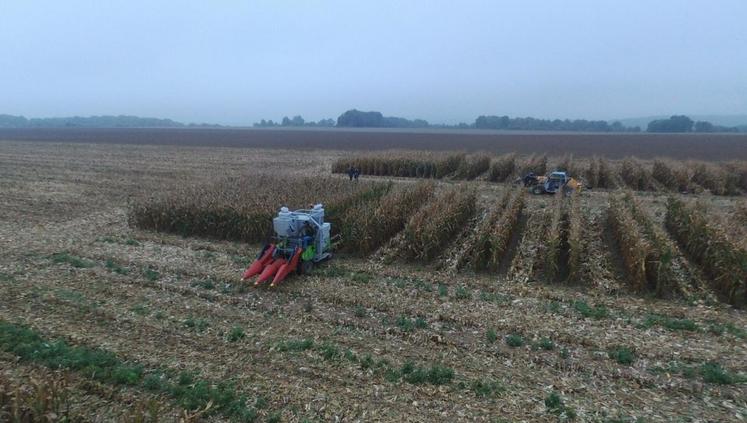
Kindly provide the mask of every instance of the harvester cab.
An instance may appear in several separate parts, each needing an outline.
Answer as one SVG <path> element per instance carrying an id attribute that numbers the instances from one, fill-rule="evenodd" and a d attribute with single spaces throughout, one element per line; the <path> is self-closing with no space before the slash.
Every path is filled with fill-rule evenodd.
<path id="1" fill-rule="evenodd" d="M 246 270 L 242 277 L 242 281 L 259 274 L 255 286 L 272 279 L 270 286 L 273 287 L 282 282 L 293 270 L 298 274 L 310 273 L 315 263 L 331 258 L 330 223 L 324 221 L 324 209 L 322 204 L 316 204 L 312 208 L 291 211 L 286 207 L 282 207 L 273 221 L 273 227 L 274 233 L 273 242 L 266 244 L 258 254 L 256 259 Z"/>

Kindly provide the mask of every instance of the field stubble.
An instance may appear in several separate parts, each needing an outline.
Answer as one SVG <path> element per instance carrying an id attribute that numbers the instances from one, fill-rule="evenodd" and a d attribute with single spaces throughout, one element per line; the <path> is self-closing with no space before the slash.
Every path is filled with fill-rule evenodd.
<path id="1" fill-rule="evenodd" d="M 397 259 L 393 264 L 342 255 L 307 278 L 291 278 L 275 290 L 250 289 L 237 283 L 238 275 L 258 247 L 237 242 L 187 238 L 127 226 L 128 198 L 144 190 L 156 191 L 188 176 L 196 181 L 210 181 L 215 176 L 199 150 L 101 146 L 90 151 L 16 143 L 5 150 L 6 160 L 23 157 L 31 167 L 2 167 L 13 174 L 12 185 L 3 185 L 18 197 L 6 200 L 0 234 L 5 254 L 0 260 L 0 320 L 27 325 L 51 339 L 108 350 L 122 360 L 143 363 L 147 374 L 160 366 L 174 372 L 194 372 L 198 378 L 229 380 L 261 419 L 427 421 L 486 420 L 498 414 L 516 420 L 555 421 L 557 407 L 546 405 L 553 391 L 582 420 L 643 417 L 653 421 L 668 421 L 681 417 L 727 421 L 746 416 L 745 384 L 736 382 L 747 371 L 744 332 L 747 322 L 744 312 L 698 296 L 691 305 L 679 299 L 657 300 L 628 292 L 625 274 L 617 268 L 603 235 L 609 193 L 592 190 L 570 200 L 566 210 L 579 210 L 583 221 L 567 223 L 568 244 L 581 229 L 583 279 L 573 286 L 546 284 L 541 280 L 541 250 L 553 205 L 551 197 L 525 197 L 526 226 L 517 237 L 508 274 L 462 271 L 437 265 L 443 257 L 434 251 L 434 263 L 409 265 Z M 454 195 L 450 216 L 472 222 L 512 190 L 472 181 L 472 192 L 448 180 L 429 188 L 398 180 L 371 210 L 401 210 L 413 203 L 406 190 L 435 201 Z M 91 397 L 89 386 L 75 378 L 68 402 L 82 410 L 93 402 L 103 417 L 120 416 L 132 401 L 158 401 L 165 415 L 178 415 L 184 405 L 141 388 L 103 385 L 101 395 Z M 252 152 L 251 160 L 220 149 L 211 153 L 212 159 L 245 172 L 249 160 L 267 173 L 285 167 L 276 152 Z M 0 372 L 15 386 L 46 370 L 2 355 Z M 44 205 L 35 188 L 43 180 L 70 191 L 70 210 Z M 656 227 L 664 228 L 666 200 L 653 193 L 636 195 Z M 306 165 L 288 162 L 304 176 L 328 173 L 333 158 L 322 154 Z M 710 213 L 724 214 L 729 220 L 741 199 L 703 196 L 713 204 Z M 423 219 L 397 212 L 398 222 L 423 238 L 429 229 L 411 229 Z M 120 169 L 141 169 L 141 179 L 115 178 Z M 33 220 L 27 220 L 20 210 L 28 204 L 40 205 Z M 159 162 L 175 166 L 172 174 L 150 171 Z M 80 162 L 79 170 L 62 170 L 67 159 Z M 461 247 L 444 245 L 439 253 L 448 255 Z M 92 197 L 76 191 L 88 184 Z M 450 237 L 453 242 L 469 242 L 469 237 Z M 95 171 L 87 162 L 107 164 Z M 208 419 L 223 420 L 222 414 L 210 414 Z M 401 247 L 384 243 L 384 249 Z M 33 166 L 36 159 L 47 166 Z"/>

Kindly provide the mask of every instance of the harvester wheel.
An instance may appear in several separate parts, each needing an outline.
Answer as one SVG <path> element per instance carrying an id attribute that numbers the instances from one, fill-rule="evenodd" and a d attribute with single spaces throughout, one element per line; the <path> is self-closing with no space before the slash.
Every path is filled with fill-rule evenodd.
<path id="1" fill-rule="evenodd" d="M 313 262 L 309 260 L 308 261 L 300 260 L 297 266 L 297 274 L 299 275 L 308 274 L 312 271 L 313 267 Z"/>

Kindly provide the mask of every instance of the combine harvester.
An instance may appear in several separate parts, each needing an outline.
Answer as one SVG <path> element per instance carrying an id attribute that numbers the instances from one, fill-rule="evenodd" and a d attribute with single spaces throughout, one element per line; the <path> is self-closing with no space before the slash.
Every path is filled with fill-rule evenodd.
<path id="1" fill-rule="evenodd" d="M 270 286 L 274 287 L 281 282 L 292 272 L 299 274 L 307 274 L 312 270 L 314 263 L 318 263 L 331 257 L 330 223 L 324 222 L 324 209 L 322 204 L 316 204 L 313 208 L 291 211 L 286 207 L 281 208 L 277 216 L 273 218 L 274 242 L 265 245 L 258 255 L 255 261 L 247 268 L 242 277 L 242 281 L 254 276 L 259 275 L 254 285 L 257 286 L 272 279 Z"/>
<path id="2" fill-rule="evenodd" d="M 531 172 L 516 182 L 523 181 L 524 186 L 529 188 L 530 192 L 535 195 L 548 194 L 554 194 L 558 192 L 568 195 L 574 191 L 580 190 L 584 187 L 580 181 L 570 176 L 565 171 L 556 171 L 547 176 L 538 176 Z"/>

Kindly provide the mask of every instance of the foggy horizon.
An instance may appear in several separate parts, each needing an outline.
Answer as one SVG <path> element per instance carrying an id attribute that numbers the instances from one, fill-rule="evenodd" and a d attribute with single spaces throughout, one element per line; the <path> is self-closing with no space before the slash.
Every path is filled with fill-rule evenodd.
<path id="1" fill-rule="evenodd" d="M 628 3 L 573 0 L 558 5 L 541 2 L 374 2 L 350 4 L 340 1 L 296 3 L 263 2 L 254 4 L 185 2 L 152 4 L 144 1 L 102 4 L 84 1 L 30 3 L 15 1 L 0 3 L 0 41 L 5 48 L 0 60 L 0 112 L 29 118 L 104 115 L 131 115 L 171 119 L 182 122 L 246 126 L 265 118 L 275 120 L 300 114 L 305 120 L 334 119 L 347 109 L 376 110 L 387 116 L 421 118 L 435 124 L 471 123 L 478 115 L 570 119 L 611 120 L 675 114 L 698 115 L 747 115 L 747 25 L 747 3 L 741 1 Z"/>

